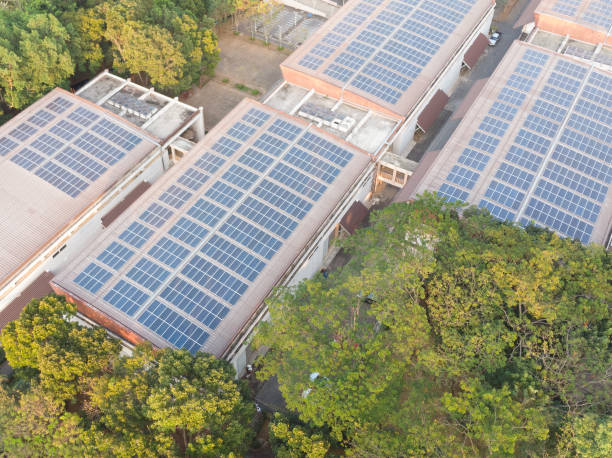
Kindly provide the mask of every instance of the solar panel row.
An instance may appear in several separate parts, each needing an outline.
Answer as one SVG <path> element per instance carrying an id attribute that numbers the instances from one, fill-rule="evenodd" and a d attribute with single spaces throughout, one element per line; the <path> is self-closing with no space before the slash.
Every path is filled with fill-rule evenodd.
<path id="1" fill-rule="evenodd" d="M 0 157 L 13 153 L 11 161 L 72 197 L 76 197 L 103 174 L 129 151 L 142 141 L 140 137 L 127 131 L 116 124 L 81 106 L 75 107 L 72 101 L 60 96 L 54 99 L 8 133 L 9 137 L 0 137 Z M 78 124 L 62 119 L 56 120 L 57 115 L 70 110 L 66 117 Z M 50 125 L 47 132 L 36 135 L 38 128 Z M 92 134 L 89 130 L 97 132 L 99 136 Z M 114 143 L 120 147 L 115 147 L 110 143 Z"/>
<path id="2" fill-rule="evenodd" d="M 575 238 L 585 243 L 589 240 L 612 178 L 612 128 L 602 120 L 610 119 L 609 101 L 612 78 L 595 70 L 558 58 L 547 79 L 542 82 L 540 74 L 549 57 L 546 53 L 527 49 L 500 91 L 469 142 L 437 192 L 450 200 L 469 201 L 469 196 L 507 132 L 517 113 L 524 110 L 523 105 L 529 93 L 530 110 L 522 119 L 522 124 L 513 129 L 513 138 L 497 168 L 489 171 L 482 186 L 487 186 L 478 205 L 500 219 L 518 220 L 522 224 L 533 223 L 550 227 L 563 235 Z M 543 83 L 535 93 L 532 89 L 537 80 Z"/>
<path id="3" fill-rule="evenodd" d="M 450 0 L 399 0 L 384 1 L 380 0 L 375 8 L 361 1 L 329 32 L 300 60 L 299 65 L 312 70 L 321 70 L 326 75 L 342 84 L 348 84 L 390 104 L 396 104 L 404 93 L 463 19 L 471 10 L 474 1 Z M 333 59 L 327 60 L 335 53 Z"/>
<path id="4" fill-rule="evenodd" d="M 92 293 L 99 293 L 107 304 L 128 315 L 171 344 L 197 351 L 216 329 L 307 215 L 313 204 L 337 178 L 341 169 L 353 158 L 353 153 L 296 124 L 262 109 L 251 108 L 239 120 L 222 132 L 218 139 L 164 189 L 136 219 L 125 223 L 125 227 L 83 271 L 74 278 L 74 282 Z M 110 278 L 104 275 L 93 283 L 88 273 L 101 269 L 102 263 L 115 273 Z"/>

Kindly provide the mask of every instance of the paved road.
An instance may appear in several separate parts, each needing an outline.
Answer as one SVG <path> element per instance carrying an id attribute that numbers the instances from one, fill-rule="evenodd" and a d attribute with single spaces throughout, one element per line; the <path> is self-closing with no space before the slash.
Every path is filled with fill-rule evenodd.
<path id="1" fill-rule="evenodd" d="M 433 151 L 441 149 L 446 143 L 458 125 L 461 119 L 453 118 L 452 114 L 460 105 L 476 81 L 488 77 L 492 74 L 514 40 L 518 39 L 521 34 L 521 26 L 515 28 L 515 24 L 524 10 L 529 4 L 531 0 L 520 0 L 504 22 L 492 22 L 502 34 L 502 38 L 496 46 L 487 48 L 474 68 L 461 78 L 444 110 L 432 127 L 426 137 L 413 148 L 407 157 L 418 162 L 427 151 Z"/>

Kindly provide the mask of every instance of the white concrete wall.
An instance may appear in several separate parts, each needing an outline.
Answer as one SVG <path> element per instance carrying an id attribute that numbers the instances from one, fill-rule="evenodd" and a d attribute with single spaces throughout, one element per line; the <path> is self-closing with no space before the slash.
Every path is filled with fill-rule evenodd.
<path id="1" fill-rule="evenodd" d="M 102 235 L 104 229 L 101 222 L 101 218 L 120 202 L 137 186 L 144 181 L 153 182 L 160 177 L 167 168 L 169 162 L 167 151 L 160 155 L 158 150 L 157 155 L 142 172 L 128 175 L 116 186 L 115 190 L 111 191 L 110 198 L 98 211 L 95 215 L 91 216 L 87 219 L 82 218 L 78 220 L 66 231 L 57 238 L 55 243 L 48 249 L 46 254 L 32 261 L 29 267 L 31 270 L 21 279 L 17 285 L 7 285 L 0 293 L 0 310 L 2 310 L 38 277 L 45 272 L 58 272 L 84 250 L 93 240 Z M 66 246 L 63 250 L 59 251 L 64 245 Z"/>

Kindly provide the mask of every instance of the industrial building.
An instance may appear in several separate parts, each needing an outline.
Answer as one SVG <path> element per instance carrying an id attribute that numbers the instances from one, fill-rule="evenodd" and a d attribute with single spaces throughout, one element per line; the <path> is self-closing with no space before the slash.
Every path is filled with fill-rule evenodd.
<path id="1" fill-rule="evenodd" d="M 102 233 L 123 207 L 131 202 L 169 167 L 168 145 L 188 141 L 179 137 L 189 129 L 196 140 L 203 132 L 202 111 L 162 96 L 108 73 L 103 73 L 80 91 L 81 96 L 56 88 L 0 127 L 0 209 L 3 215 L 0 226 L 3 235 L 0 241 L 0 329 L 9 321 L 18 317 L 21 310 L 32 298 L 41 296 L 50 291 L 49 278 Z M 182 116 L 176 116 L 176 110 L 181 110 Z M 144 113 L 144 119 L 137 118 Z"/>
<path id="2" fill-rule="evenodd" d="M 612 39 L 610 35 L 612 28 L 612 5 L 609 1 L 573 0 L 542 0 L 534 13 L 535 19 L 526 41 L 553 51 L 580 59 L 597 67 L 609 70 L 612 69 Z"/>
<path id="3" fill-rule="evenodd" d="M 392 140 L 381 143 L 398 155 L 407 154 L 416 130 L 427 131 L 445 105 L 463 67 L 472 67 L 487 45 L 487 38 L 494 10 L 494 0 L 426 0 L 401 2 L 396 0 L 354 0 L 346 4 L 311 37 L 280 65 L 285 80 L 280 97 L 297 99 L 298 105 L 291 108 L 291 113 L 313 115 L 311 96 L 317 96 L 332 99 L 331 110 L 337 105 L 352 105 L 398 122 L 398 128 L 394 131 Z M 302 87 L 308 90 L 307 94 L 301 99 L 287 93 L 298 92 Z"/>
<path id="4" fill-rule="evenodd" d="M 487 209 L 499 219 L 548 227 L 563 236 L 574 238 L 584 243 L 595 242 L 609 247 L 612 228 L 612 196 L 609 190 L 612 178 L 612 72 L 570 56 L 562 55 L 528 43 L 517 41 L 511 47 L 441 152 L 428 152 L 399 198 L 407 201 L 426 191 L 434 191 L 450 200 L 462 201 Z"/>
<path id="5" fill-rule="evenodd" d="M 274 286 L 298 281 L 317 272 L 330 242 L 329 237 L 357 200 L 363 200 L 363 183 L 370 179 L 373 156 L 309 123 L 246 98 L 198 143 L 187 156 L 165 174 L 109 227 L 104 234 L 52 280 L 53 289 L 78 304 L 79 312 L 132 343 L 148 340 L 158 347 L 172 346 L 205 351 L 230 360 L 240 372 L 247 362 L 247 346 L 242 345 L 254 326 L 266 313 L 263 302 Z"/>
<path id="6" fill-rule="evenodd" d="M 597 45 L 602 44 L 612 46 L 612 38 L 610 34 L 612 27 L 612 5 L 609 0 L 542 0 L 537 7 L 534 14 L 536 27 L 540 30 L 568 37 L 579 41 Z"/>

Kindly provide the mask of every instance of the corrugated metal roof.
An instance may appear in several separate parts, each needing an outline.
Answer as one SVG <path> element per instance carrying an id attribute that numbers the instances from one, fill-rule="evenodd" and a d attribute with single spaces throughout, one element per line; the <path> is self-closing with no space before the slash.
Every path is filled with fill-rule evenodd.
<path id="1" fill-rule="evenodd" d="M 61 89 L 55 89 L 0 127 L 0 234 L 0 285 L 5 284 L 8 279 L 98 200 L 136 165 L 158 147 L 148 134 L 92 103 Z"/>
<path id="2" fill-rule="evenodd" d="M 221 355 L 342 199 L 368 167 L 372 159 L 368 154 L 306 122 L 248 99 L 244 100 L 218 124 L 187 154 L 111 225 L 94 245 L 55 278 L 54 286 L 96 309 L 159 346 L 176 346 Z"/>

